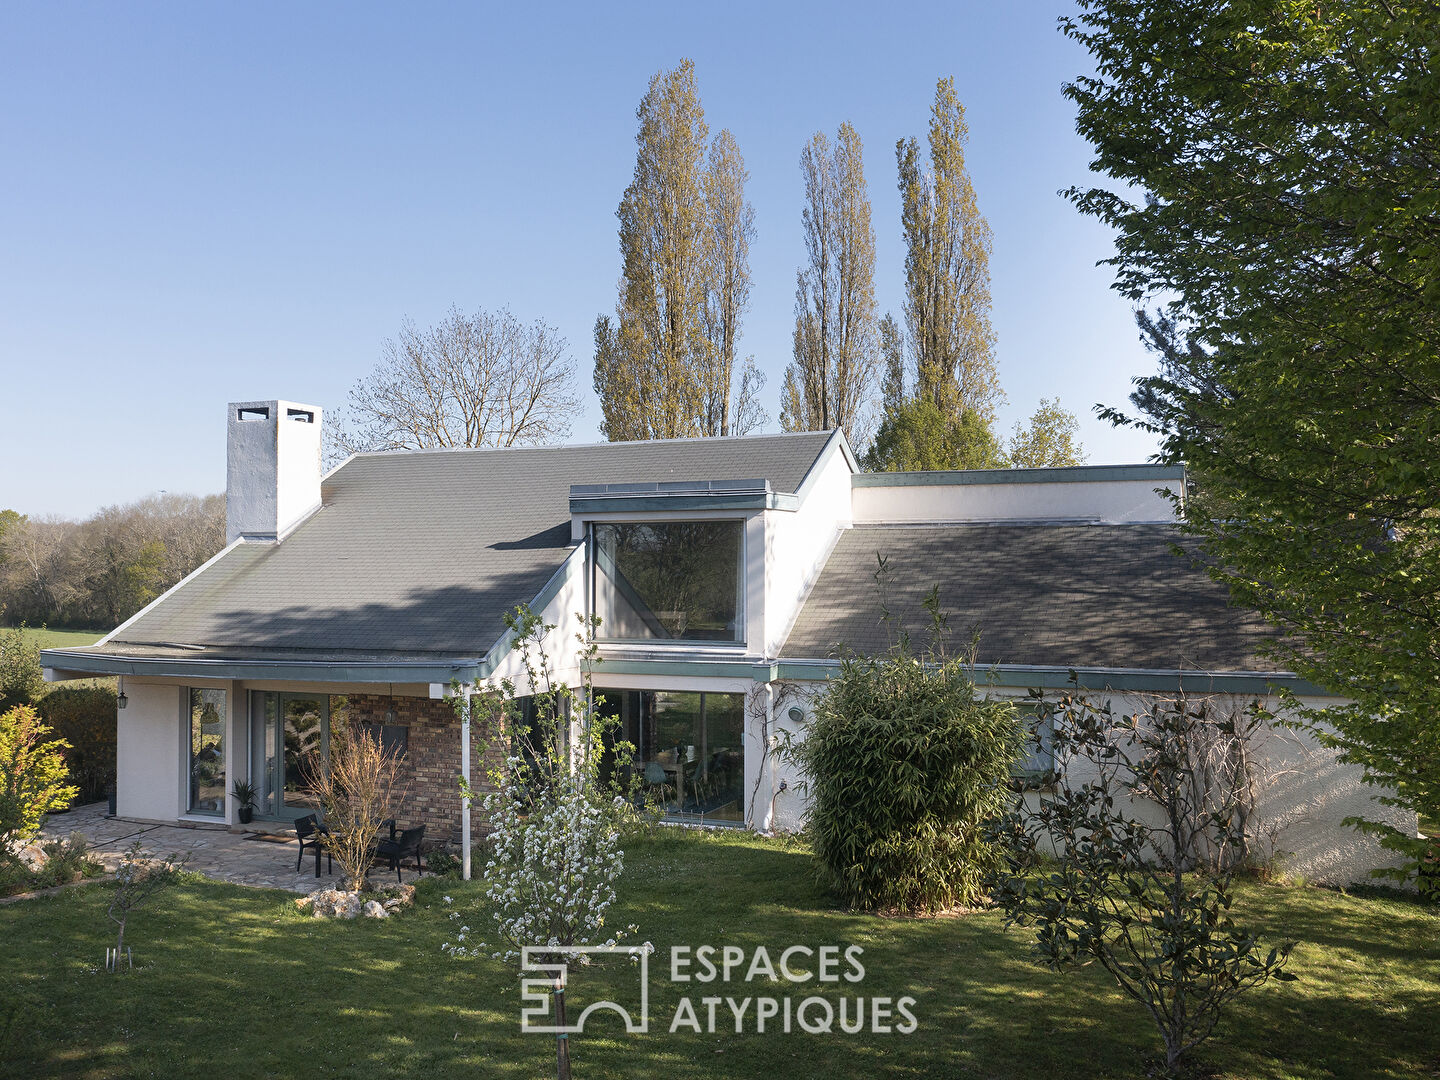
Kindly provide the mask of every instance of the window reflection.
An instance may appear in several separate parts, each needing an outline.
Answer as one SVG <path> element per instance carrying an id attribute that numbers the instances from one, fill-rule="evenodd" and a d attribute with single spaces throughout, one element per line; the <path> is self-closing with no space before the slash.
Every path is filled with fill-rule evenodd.
<path id="1" fill-rule="evenodd" d="M 594 611 L 601 618 L 600 637 L 612 640 L 661 640 L 742 641 L 742 575 L 743 521 L 707 521 L 701 522 L 597 523 L 592 526 L 593 591 Z"/>
<path id="2" fill-rule="evenodd" d="M 190 688 L 189 693 L 189 813 L 221 816 L 225 813 L 226 783 L 225 742 L 226 694 L 224 690 Z"/>
<path id="3" fill-rule="evenodd" d="M 639 792 L 658 801 L 670 819 L 739 824 L 744 822 L 744 695 L 701 692 L 605 690 L 605 709 L 620 720 L 620 736 L 635 747 L 632 768 Z"/>

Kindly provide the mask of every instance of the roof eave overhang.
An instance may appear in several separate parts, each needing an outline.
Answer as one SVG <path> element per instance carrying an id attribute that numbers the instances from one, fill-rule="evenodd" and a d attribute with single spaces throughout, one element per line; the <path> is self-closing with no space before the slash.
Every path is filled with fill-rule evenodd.
<path id="1" fill-rule="evenodd" d="M 1076 688 L 1094 691 L 1221 693 L 1268 695 L 1283 689 L 1305 696 L 1334 697 L 1332 693 L 1289 672 L 1237 671 L 1204 671 L 1192 669 L 1154 669 L 1099 667 L 1074 668 L 1041 665 L 998 664 L 975 669 L 976 683 L 1003 688 L 1066 689 Z M 840 670 L 839 660 L 788 658 L 774 662 L 775 679 L 801 681 L 824 681 Z"/>
<path id="2" fill-rule="evenodd" d="M 770 492 L 766 493 L 725 495 L 639 495 L 623 497 L 570 498 L 571 515 L 589 515 L 614 513 L 728 510 L 767 510 L 796 511 L 799 505 L 798 496 L 787 493 Z"/>
<path id="3" fill-rule="evenodd" d="M 395 683 L 473 683 L 482 677 L 483 660 L 474 659 L 419 661 L 348 661 L 329 659 L 312 661 L 218 658 L 132 657 L 98 653 L 83 653 L 64 650 L 42 650 L 41 659 L 48 682 L 105 675 L 119 675 L 136 677 L 271 680 L 306 682 Z"/>

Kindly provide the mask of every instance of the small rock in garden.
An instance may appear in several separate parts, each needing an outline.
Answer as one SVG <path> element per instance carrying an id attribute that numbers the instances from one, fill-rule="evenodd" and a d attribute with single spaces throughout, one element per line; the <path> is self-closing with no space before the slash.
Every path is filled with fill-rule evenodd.
<path id="1" fill-rule="evenodd" d="M 376 901 L 372 900 L 364 903 L 363 913 L 365 917 L 381 919 L 387 918 L 389 913 L 383 905 Z"/>

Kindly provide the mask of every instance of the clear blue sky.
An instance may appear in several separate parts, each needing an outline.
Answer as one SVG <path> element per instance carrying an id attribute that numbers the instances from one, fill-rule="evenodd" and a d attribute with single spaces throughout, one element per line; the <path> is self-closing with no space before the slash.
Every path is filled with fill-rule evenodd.
<path id="1" fill-rule="evenodd" d="M 746 158 L 759 235 L 751 253 L 755 295 L 741 344 L 770 376 L 764 401 L 773 419 L 791 338 L 795 270 L 801 258 L 799 151 L 811 132 L 851 120 L 864 139 L 877 238 L 877 297 L 881 310 L 900 311 L 903 265 L 893 147 L 898 137 L 924 134 L 937 75 L 953 75 L 971 127 L 969 162 L 981 209 L 995 232 L 991 269 L 1005 429 L 1055 393 L 1080 416 L 1092 463 L 1144 460 L 1151 440 L 1098 422 L 1091 405 L 1123 402 L 1132 377 L 1154 367 L 1136 338 L 1129 305 L 1109 288 L 1111 236 L 1056 195 L 1066 185 L 1086 182 L 1089 156 L 1059 85 L 1086 68 L 1086 56 L 1055 29 L 1061 3 L 793 4 L 582 4 L 540 11 L 526 4 L 5 4 L 0 24 L 0 507 L 77 516 L 157 490 L 211 492 L 224 489 L 224 403 L 279 396 L 335 407 L 408 314 L 424 325 L 453 305 L 500 307 L 559 326 L 581 368 L 586 410 L 573 438 L 597 439 L 598 404 L 589 387 L 591 330 L 597 312 L 613 310 L 619 262 L 614 211 L 632 170 L 636 105 L 654 71 L 693 57 L 710 129 L 731 128 Z"/>

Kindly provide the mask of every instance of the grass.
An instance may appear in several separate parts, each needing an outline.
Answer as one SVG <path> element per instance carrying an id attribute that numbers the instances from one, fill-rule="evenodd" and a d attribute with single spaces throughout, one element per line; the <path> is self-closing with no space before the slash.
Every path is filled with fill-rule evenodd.
<path id="1" fill-rule="evenodd" d="M 22 629 L 26 636 L 37 641 L 41 649 L 54 648 L 80 647 L 96 644 L 104 635 L 105 631 L 33 628 L 27 627 Z"/>
<path id="2" fill-rule="evenodd" d="M 666 832 L 631 846 L 617 922 L 635 922 L 658 949 L 651 963 L 651 1034 L 626 1036 L 607 1018 L 571 1041 L 577 1078 L 975 1077 L 986 1078 L 1139 1077 L 1151 1066 L 1156 1044 L 1147 1020 L 1096 970 L 1056 977 L 1030 964 L 1024 934 L 1005 931 L 995 912 L 929 920 L 879 918 L 836 911 L 812 881 L 808 856 L 799 845 L 736 833 Z M 325 923 L 296 913 L 292 896 L 192 879 L 130 919 L 137 969 L 115 977 L 103 973 L 103 950 L 113 937 L 103 912 L 108 890 L 99 884 L 0 908 L 4 960 L 0 988 L 0 1076 L 310 1077 L 532 1077 L 553 1075 L 553 1041 L 520 1032 L 516 973 L 492 961 L 447 961 L 439 949 L 451 929 L 442 894 L 470 907 L 478 903 L 476 885 L 422 878 L 415 909 L 390 922 Z M 1226 1078 L 1417 1077 L 1440 1073 L 1440 916 L 1397 896 L 1356 897 L 1315 889 L 1245 886 L 1237 915 L 1272 934 L 1299 939 L 1290 965 L 1299 982 L 1272 985 L 1241 999 L 1201 1058 L 1213 1076 Z M 688 994 L 704 1019 L 704 995 L 817 994 L 914 995 L 919 1028 L 913 1035 L 817 1035 L 725 1030 L 710 1034 L 667 1031 L 680 996 Z M 861 945 L 867 977 L 854 988 L 732 983 L 727 989 L 668 983 L 668 947 L 704 943 L 779 950 L 791 944 Z M 581 970 L 572 983 L 571 1007 L 601 998 L 630 999 L 636 973 L 624 962 Z"/>

